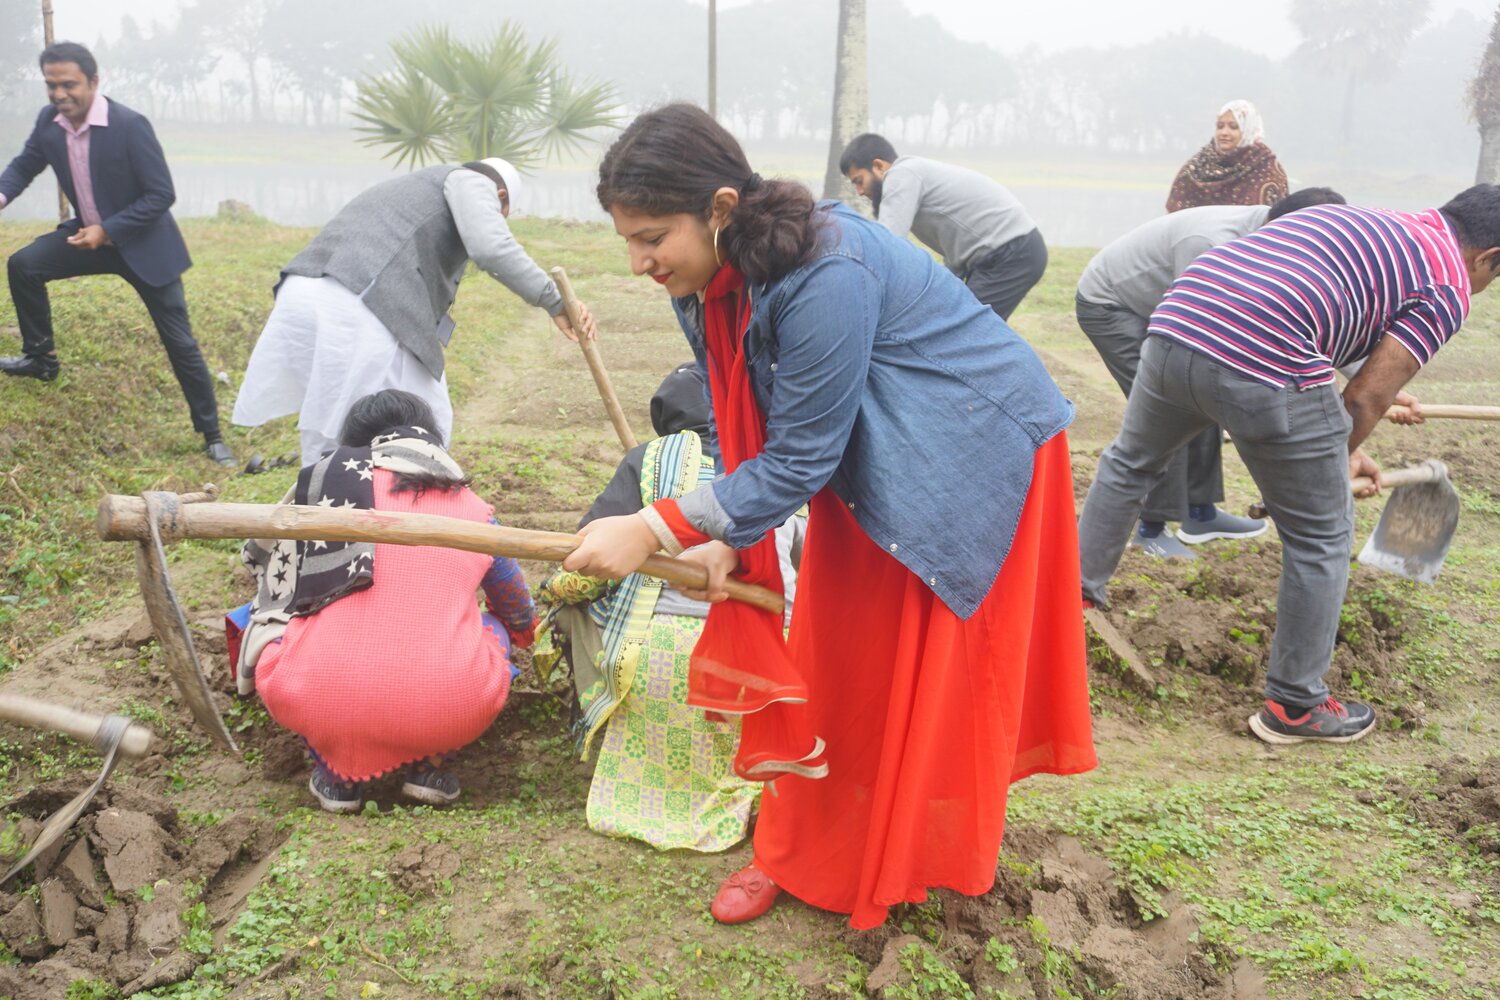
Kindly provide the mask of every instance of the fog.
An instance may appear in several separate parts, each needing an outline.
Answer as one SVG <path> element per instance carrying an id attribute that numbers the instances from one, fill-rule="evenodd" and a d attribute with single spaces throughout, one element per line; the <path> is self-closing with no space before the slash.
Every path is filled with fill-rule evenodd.
<path id="1" fill-rule="evenodd" d="M 1265 117 L 1267 141 L 1297 186 L 1332 184 L 1357 203 L 1416 209 L 1441 201 L 1473 179 L 1479 138 L 1464 97 L 1495 16 L 1495 5 L 1477 0 L 1273 0 L 1252 5 L 1152 0 L 1055 0 L 1037 5 L 949 0 L 868 0 L 870 123 L 904 151 L 950 159 L 985 171 L 1016 191 L 1053 245 L 1098 245 L 1161 211 L 1174 172 L 1209 136 L 1218 106 L 1234 97 L 1255 100 Z M 484 40 L 504 19 L 514 20 L 532 41 L 553 37 L 563 69 L 611 85 L 619 118 L 670 99 L 706 101 L 705 0 L 550 0 L 545 4 L 450 0 L 438 6 L 399 0 L 131 0 L 54 0 L 56 35 L 95 48 L 104 92 L 152 117 L 179 187 L 178 215 L 211 215 L 230 197 L 279 222 L 317 226 L 360 190 L 404 168 L 356 140 L 358 81 L 392 66 L 390 42 L 415 26 L 445 23 L 460 40 Z M 828 151 L 838 4 L 833 0 L 720 0 L 717 109 L 762 173 L 796 176 L 820 191 Z M 39 0 L 5 0 L 0 40 L 0 157 L 15 155 L 44 97 L 34 59 L 41 38 Z M 611 131 L 596 128 L 582 149 L 539 160 L 529 175 L 527 213 L 600 219 L 591 172 Z M 43 220 L 56 214 L 50 178 L 5 210 L 5 218 Z"/>

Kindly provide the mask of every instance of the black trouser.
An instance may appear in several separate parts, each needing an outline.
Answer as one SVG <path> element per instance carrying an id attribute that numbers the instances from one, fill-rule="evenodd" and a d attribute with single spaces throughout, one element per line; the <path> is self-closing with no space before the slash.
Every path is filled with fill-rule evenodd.
<path id="1" fill-rule="evenodd" d="M 147 307 L 187 402 L 197 432 L 217 437 L 219 426 L 213 380 L 191 330 L 183 286 L 180 278 L 160 287 L 148 285 L 127 265 L 115 247 L 106 245 L 93 250 L 69 246 L 65 230 L 57 230 L 40 237 L 8 259 L 8 278 L 26 356 L 39 357 L 55 354 L 50 303 L 45 284 L 50 281 L 85 275 L 116 274 L 131 284 Z"/>
<path id="2" fill-rule="evenodd" d="M 991 308 L 1006 321 L 1028 292 L 1042 278 L 1048 259 L 1047 248 L 1039 230 L 1034 229 L 1027 234 L 1009 241 L 987 254 L 972 265 L 965 279 L 966 284 L 980 302 Z"/>

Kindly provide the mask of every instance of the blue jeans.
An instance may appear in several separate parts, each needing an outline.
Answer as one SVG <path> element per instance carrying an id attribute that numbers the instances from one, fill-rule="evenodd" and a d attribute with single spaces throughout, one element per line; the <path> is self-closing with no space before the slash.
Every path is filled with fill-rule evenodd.
<path id="1" fill-rule="evenodd" d="M 1312 706 L 1329 697 L 1322 678 L 1330 664 L 1348 576 L 1353 530 L 1353 499 L 1349 488 L 1348 437 L 1353 424 L 1334 385 L 1299 391 L 1294 384 L 1277 389 L 1238 375 L 1206 355 L 1158 336 L 1146 339 L 1118 438 L 1104 450 L 1079 523 L 1083 596 L 1100 604 L 1147 495 L 1165 474 L 1174 454 L 1204 429 L 1216 424 L 1229 432 L 1276 525 L 1282 544 L 1282 570 L 1277 598 L 1277 627 L 1270 653 L 1265 697 L 1292 706 Z"/>

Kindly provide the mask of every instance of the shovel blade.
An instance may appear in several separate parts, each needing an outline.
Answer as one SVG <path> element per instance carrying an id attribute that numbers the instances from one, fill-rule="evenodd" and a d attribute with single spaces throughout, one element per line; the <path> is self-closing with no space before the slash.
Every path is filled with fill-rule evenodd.
<path id="1" fill-rule="evenodd" d="M 1461 505 L 1459 495 L 1444 474 L 1434 481 L 1401 486 L 1392 490 L 1377 526 L 1358 557 L 1361 563 L 1423 582 L 1432 583 L 1439 574 L 1456 530 Z"/>

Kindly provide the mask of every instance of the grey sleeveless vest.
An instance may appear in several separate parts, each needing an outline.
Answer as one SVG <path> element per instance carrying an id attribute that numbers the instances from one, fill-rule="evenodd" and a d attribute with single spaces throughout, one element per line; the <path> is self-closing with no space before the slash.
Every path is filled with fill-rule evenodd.
<path id="1" fill-rule="evenodd" d="M 444 372 L 444 348 L 454 328 L 448 313 L 469 258 L 443 194 L 444 180 L 459 166 L 445 165 L 427 168 L 383 182 L 359 194 L 341 210 L 280 274 L 332 278 L 357 295 L 403 347 L 411 351 L 436 379 Z"/>

